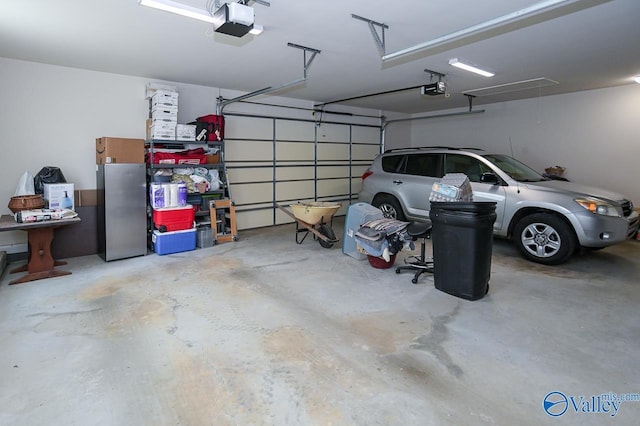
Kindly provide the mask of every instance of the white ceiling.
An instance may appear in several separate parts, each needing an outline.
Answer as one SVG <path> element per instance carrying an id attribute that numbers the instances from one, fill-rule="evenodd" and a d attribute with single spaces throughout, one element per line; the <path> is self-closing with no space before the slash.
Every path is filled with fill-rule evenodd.
<path id="1" fill-rule="evenodd" d="M 631 77 L 640 73 L 640 57 L 638 45 L 640 38 L 640 0 L 567 0 L 565 5 L 537 17 L 480 33 L 462 40 L 393 61 L 383 61 L 366 22 L 351 18 L 354 13 L 389 26 L 385 33 L 386 54 L 396 52 L 517 11 L 540 2 L 528 0 L 406 0 L 394 2 L 379 0 L 271 0 L 270 8 L 251 1 L 257 23 L 265 27 L 263 35 L 237 38 L 213 32 L 211 24 L 140 6 L 136 0 L 0 0 L 0 56 L 44 63 L 250 92 L 270 86 L 277 86 L 303 77 L 303 51 L 286 45 L 292 43 L 320 50 L 309 67 L 307 81 L 274 94 L 313 101 L 319 103 L 421 85 L 431 81 L 426 69 L 444 73 L 450 96 L 421 96 L 418 89 L 386 95 L 368 97 L 346 104 L 382 110 L 414 113 L 468 106 L 467 98 L 461 93 L 469 90 L 539 78 L 554 80 L 556 85 L 475 98 L 474 105 L 522 98 L 631 84 Z M 497 72 L 493 78 L 482 77 L 448 66 L 448 60 L 460 56 Z M 205 9 L 207 0 L 184 0 L 181 2 Z"/>

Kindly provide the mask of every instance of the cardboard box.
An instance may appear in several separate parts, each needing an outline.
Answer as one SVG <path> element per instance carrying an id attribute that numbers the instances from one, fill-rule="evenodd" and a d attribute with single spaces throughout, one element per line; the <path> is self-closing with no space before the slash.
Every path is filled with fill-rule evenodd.
<path id="1" fill-rule="evenodd" d="M 173 122 L 173 126 L 177 124 L 177 113 L 170 113 L 162 111 L 155 111 L 151 113 L 151 117 L 154 122 L 158 121 L 162 121 Z"/>
<path id="2" fill-rule="evenodd" d="M 195 141 L 196 126 L 187 124 L 177 124 L 176 129 L 176 139 L 186 141 Z"/>
<path id="3" fill-rule="evenodd" d="M 125 163 L 144 163 L 144 139 L 139 139 L 104 137 L 96 139 L 96 164 Z"/>
<path id="4" fill-rule="evenodd" d="M 176 105 L 154 104 L 152 104 L 151 110 L 151 114 L 162 112 L 165 113 L 169 113 L 177 115 L 178 111 L 178 106 Z"/>
<path id="5" fill-rule="evenodd" d="M 149 133 L 150 139 L 159 140 L 175 140 L 175 126 L 160 125 L 156 125 L 157 122 L 152 122 L 155 123 L 151 125 Z"/>
<path id="6" fill-rule="evenodd" d="M 66 183 L 46 184 L 43 185 L 43 197 L 45 201 L 45 206 L 50 209 L 69 209 L 75 211 L 74 190 L 74 183 Z"/>
<path id="7" fill-rule="evenodd" d="M 162 140 L 171 139 L 171 140 L 175 139 L 175 129 L 177 125 L 177 120 L 169 120 L 149 118 L 146 121 L 146 140 L 155 139 L 164 139 Z M 160 134 L 161 137 L 152 137 Z M 153 132 L 151 131 L 153 126 Z"/>
<path id="8" fill-rule="evenodd" d="M 158 90 L 153 94 L 151 104 L 152 102 L 152 108 L 157 105 L 161 105 L 178 106 L 178 92 L 173 92 L 161 90 Z"/>
<path id="9" fill-rule="evenodd" d="M 156 92 L 160 90 L 161 91 L 163 90 L 169 92 L 177 92 L 177 86 L 158 83 L 153 82 L 149 82 L 146 86 L 146 98 L 151 99 Z"/>

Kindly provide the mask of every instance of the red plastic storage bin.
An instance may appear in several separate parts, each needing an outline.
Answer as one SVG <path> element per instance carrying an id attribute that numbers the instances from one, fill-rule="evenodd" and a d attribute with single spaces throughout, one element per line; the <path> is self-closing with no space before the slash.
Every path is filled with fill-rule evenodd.
<path id="1" fill-rule="evenodd" d="M 189 205 L 183 207 L 169 208 L 153 209 L 153 218 L 154 228 L 161 232 L 167 232 L 191 229 L 194 227 L 195 211 L 193 206 Z"/>

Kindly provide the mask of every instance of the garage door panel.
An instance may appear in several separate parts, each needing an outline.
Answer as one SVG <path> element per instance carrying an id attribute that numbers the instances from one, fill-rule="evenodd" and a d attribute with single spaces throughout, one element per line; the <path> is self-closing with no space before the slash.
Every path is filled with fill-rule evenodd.
<path id="1" fill-rule="evenodd" d="M 330 142 L 336 142 L 349 143 L 350 139 L 350 125 L 332 124 L 322 123 L 317 129 L 318 141 L 321 142 L 327 141 Z"/>
<path id="2" fill-rule="evenodd" d="M 314 195 L 314 185 L 312 181 L 306 182 L 276 182 L 276 200 L 293 200 L 306 199 L 308 198 L 313 199 Z"/>
<path id="3" fill-rule="evenodd" d="M 318 181 L 317 185 L 318 195 L 320 197 L 326 197 L 335 195 L 340 194 L 349 194 L 349 179 L 332 179 L 330 180 Z"/>
<path id="4" fill-rule="evenodd" d="M 318 144 L 317 153 L 317 157 L 319 161 L 328 160 L 349 160 L 349 144 Z"/>
<path id="5" fill-rule="evenodd" d="M 280 161 L 286 160 L 295 161 L 313 161 L 314 157 L 314 144 L 307 142 L 286 142 L 278 141 L 276 144 L 276 159 Z"/>
<path id="6" fill-rule="evenodd" d="M 277 209 L 276 214 L 276 224 L 284 224 L 296 222 L 291 217 L 287 215 L 283 212 Z M 291 230 L 292 234 L 296 230 Z"/>
<path id="7" fill-rule="evenodd" d="M 351 181 L 352 189 L 352 193 L 355 194 L 359 193 L 362 187 L 362 181 L 360 177 L 354 177 Z"/>
<path id="8" fill-rule="evenodd" d="M 273 119 L 265 118 L 248 117 L 228 116 L 225 116 L 225 139 L 273 139 Z"/>
<path id="9" fill-rule="evenodd" d="M 296 121 L 282 120 L 277 120 L 276 125 L 276 133 L 275 131 L 276 140 L 303 141 L 314 141 L 315 139 L 314 123 Z"/>
<path id="10" fill-rule="evenodd" d="M 236 184 L 231 186 L 231 194 L 236 204 L 248 204 L 266 202 L 272 201 L 272 183 L 260 183 L 258 184 Z"/>
<path id="11" fill-rule="evenodd" d="M 249 229 L 258 227 L 271 226 L 273 223 L 273 218 L 271 210 L 258 210 L 254 211 L 249 211 L 241 212 L 236 211 L 236 216 L 237 228 L 240 230 L 245 229 Z"/>
<path id="12" fill-rule="evenodd" d="M 264 181 L 272 181 L 273 177 L 271 168 L 243 168 L 237 169 L 233 168 L 229 168 L 227 171 L 229 177 L 229 181 L 231 185 L 249 182 Z"/>
<path id="13" fill-rule="evenodd" d="M 278 168 L 276 171 L 276 180 L 280 181 L 285 180 L 303 179 L 307 179 L 314 180 L 314 168 L 308 166 L 306 167 L 288 167 Z"/>
<path id="14" fill-rule="evenodd" d="M 226 142 L 225 145 L 225 158 L 227 162 L 240 161 L 254 161 L 273 160 L 273 146 L 271 142 L 259 141 L 237 140 Z"/>
<path id="15" fill-rule="evenodd" d="M 360 145 L 356 145 L 355 143 L 352 147 L 352 158 L 355 160 L 368 160 L 368 159 L 372 161 L 380 152 L 380 146 Z"/>
<path id="16" fill-rule="evenodd" d="M 334 166 L 318 167 L 318 179 L 330 178 L 343 177 L 349 177 L 349 169 L 348 165 L 346 166 Z"/>

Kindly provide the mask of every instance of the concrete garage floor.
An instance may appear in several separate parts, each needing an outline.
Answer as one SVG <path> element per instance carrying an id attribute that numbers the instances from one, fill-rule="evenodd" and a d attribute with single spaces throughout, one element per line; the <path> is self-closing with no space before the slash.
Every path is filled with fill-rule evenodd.
<path id="1" fill-rule="evenodd" d="M 418 285 L 411 284 L 411 275 L 375 269 L 342 253 L 339 247 L 324 249 L 310 238 L 299 246 L 294 242 L 294 225 L 240 232 L 240 241 L 186 253 L 163 256 L 154 255 L 105 263 L 97 255 L 71 259 L 66 267 L 73 275 L 12 286 L 6 285 L 15 276 L 5 272 L 0 282 L 0 425 L 390 425 L 639 424 L 640 402 L 623 402 L 613 418 L 610 413 L 590 413 L 592 401 L 603 410 L 601 393 L 640 393 L 640 278 L 640 242 L 631 241 L 619 246 L 581 256 L 560 267 L 546 267 L 522 260 L 509 243 L 495 240 L 490 294 L 478 301 L 467 301 L 434 289 L 433 278 L 425 275 Z M 555 390 L 568 397 L 566 414 L 553 418 L 543 410 L 543 398 Z M 341 217 L 333 227 L 341 235 Z M 557 414 L 563 403 L 551 407 Z M 548 399 L 557 403 L 558 393 Z"/>

